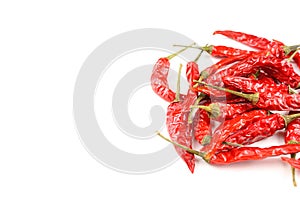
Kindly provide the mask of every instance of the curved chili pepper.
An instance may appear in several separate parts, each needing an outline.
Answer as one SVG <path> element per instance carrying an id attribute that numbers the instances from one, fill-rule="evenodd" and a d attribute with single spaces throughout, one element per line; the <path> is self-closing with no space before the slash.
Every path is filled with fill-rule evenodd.
<path id="1" fill-rule="evenodd" d="M 260 118 L 267 115 L 267 112 L 264 110 L 254 110 L 252 111 L 246 112 L 230 120 L 224 121 L 214 132 L 210 143 L 202 148 L 201 151 L 205 153 L 205 155 L 204 159 L 209 160 L 215 154 L 226 139 L 231 135 L 237 131 L 241 129 L 254 122 Z"/>
<path id="2" fill-rule="evenodd" d="M 180 53 L 184 51 L 190 47 L 187 47 L 167 57 L 163 58 L 159 58 L 155 65 L 154 65 L 151 77 L 151 85 L 154 92 L 163 99 L 167 101 L 167 102 L 171 102 L 174 101 L 175 97 L 175 92 L 172 91 L 169 87 L 167 78 L 169 72 L 170 64 L 169 60 L 171 59 Z"/>
<path id="3" fill-rule="evenodd" d="M 235 40 L 244 44 L 251 47 L 262 50 L 266 49 L 267 45 L 271 42 L 267 39 L 262 37 L 257 37 L 257 36 L 241 32 L 239 32 L 228 30 L 220 31 L 222 30 L 218 30 L 213 33 L 214 34 L 220 34 L 225 36 L 231 39 Z"/>
<path id="4" fill-rule="evenodd" d="M 229 164 L 243 161 L 252 160 L 259 160 L 271 157 L 282 155 L 295 153 L 300 152 L 300 144 L 287 144 L 283 145 L 275 146 L 265 148 L 253 147 L 242 147 L 231 149 L 230 151 L 226 151 L 218 153 L 219 154 L 214 154 L 209 161 L 210 164 Z"/>

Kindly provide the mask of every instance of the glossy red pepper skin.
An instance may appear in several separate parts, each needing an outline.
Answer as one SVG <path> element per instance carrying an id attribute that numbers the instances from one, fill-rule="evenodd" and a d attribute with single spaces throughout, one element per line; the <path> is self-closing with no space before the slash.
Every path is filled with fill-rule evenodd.
<path id="1" fill-rule="evenodd" d="M 211 136 L 212 132 L 212 128 L 210 124 L 211 122 L 208 112 L 202 109 L 198 109 L 195 114 L 192 125 L 193 127 L 193 131 L 195 139 L 201 144 L 204 145 L 206 145 L 206 138 L 212 137 Z"/>
<path id="2" fill-rule="evenodd" d="M 242 43 L 246 45 L 257 49 L 264 50 L 266 49 L 267 45 L 271 44 L 270 43 L 270 40 L 267 39 L 262 37 L 257 37 L 257 36 L 241 32 L 239 32 L 228 30 L 220 31 L 222 30 L 218 30 L 213 33 L 214 34 L 220 34 L 225 36 L 229 38 Z"/>
<path id="3" fill-rule="evenodd" d="M 190 106 L 194 104 L 194 102 L 197 98 L 197 96 L 193 91 L 189 90 L 187 95 L 186 96 L 183 101 L 178 102 L 174 102 L 169 105 L 167 109 L 167 113 L 166 122 L 167 129 L 170 136 L 171 140 L 182 145 L 192 148 L 192 138 L 191 131 L 189 130 L 192 126 L 188 124 L 188 118 L 190 111 Z M 193 174 L 194 171 L 195 163 L 195 159 L 193 154 L 191 154 L 180 148 L 176 146 L 175 147 L 175 148 L 178 154 L 186 163 L 188 167 Z"/>
<path id="4" fill-rule="evenodd" d="M 224 141 L 231 135 L 237 131 L 242 129 L 262 117 L 267 115 L 267 112 L 264 110 L 254 110 L 242 114 L 230 120 L 224 121 L 215 131 L 209 144 L 205 146 L 201 149 L 201 152 L 203 152 L 207 155 L 205 155 L 205 159 L 208 160 L 218 151 L 223 144 Z"/>
<path id="5" fill-rule="evenodd" d="M 243 161 L 252 160 L 259 160 L 274 156 L 296 153 L 300 151 L 300 144 L 286 144 L 284 145 L 274 146 L 265 148 L 253 147 L 242 147 L 231 149 L 230 151 L 226 151 L 218 153 L 219 154 L 214 154 L 209 161 L 210 164 L 221 164 L 221 165 L 234 163 Z"/>
<path id="6" fill-rule="evenodd" d="M 243 145 L 247 145 L 252 144 L 256 142 L 271 136 L 275 134 L 276 132 L 277 131 L 283 129 L 285 126 L 285 122 L 283 118 L 280 114 L 274 113 L 276 114 L 271 114 L 267 116 L 264 116 L 259 119 L 251 124 L 250 124 L 245 128 L 236 132 L 230 136 L 225 140 L 225 142 L 230 143 Z M 224 150 L 227 149 L 227 150 L 232 148 L 234 146 L 227 145 L 223 145 L 220 149 Z"/>

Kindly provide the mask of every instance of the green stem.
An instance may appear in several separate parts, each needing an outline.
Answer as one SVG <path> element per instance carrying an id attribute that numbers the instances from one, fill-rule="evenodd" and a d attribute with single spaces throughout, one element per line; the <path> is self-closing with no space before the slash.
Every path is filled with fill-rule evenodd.
<path id="1" fill-rule="evenodd" d="M 223 91 L 230 93 L 235 95 L 246 99 L 251 102 L 255 105 L 258 102 L 259 98 L 259 93 L 250 94 L 246 94 L 241 92 L 239 92 L 225 88 L 220 87 L 205 83 L 206 82 L 199 81 L 195 81 L 197 82 L 205 85 L 212 88 Z"/>
<path id="2" fill-rule="evenodd" d="M 210 113 L 210 115 L 212 118 L 216 118 L 220 116 L 221 113 L 219 105 L 215 103 L 213 103 L 208 106 L 198 105 L 194 105 L 190 107 L 193 108 L 199 108 L 204 110 Z"/>
<path id="3" fill-rule="evenodd" d="M 196 100 L 193 105 L 194 106 L 198 105 L 202 99 L 204 99 L 206 95 L 202 93 L 201 93 Z M 192 120 L 192 116 L 195 109 L 196 108 L 191 108 L 188 118 L 188 122 L 190 125 L 193 121 Z"/>
<path id="4" fill-rule="evenodd" d="M 297 186 L 297 184 L 295 174 L 295 168 L 293 167 L 291 167 L 292 174 L 292 178 L 293 184 L 296 188 Z M 292 153 L 291 155 L 292 156 L 290 157 L 295 159 L 296 157 L 296 153 Z"/>
<path id="5" fill-rule="evenodd" d="M 296 113 L 298 114 L 286 115 L 281 115 L 283 118 L 285 122 L 285 126 L 286 126 L 292 121 L 295 119 L 300 117 L 300 113 Z"/>
<path id="6" fill-rule="evenodd" d="M 224 142 L 222 143 L 230 146 L 239 147 L 243 147 L 243 145 L 241 144 L 228 142 Z"/>
<path id="7" fill-rule="evenodd" d="M 165 140 L 169 142 L 178 147 L 179 147 L 192 154 L 194 154 L 201 157 L 204 157 L 204 153 L 197 151 L 185 146 L 172 141 L 172 140 L 169 139 L 164 136 L 158 131 L 156 132 L 158 136 L 159 136 Z"/>
<path id="8" fill-rule="evenodd" d="M 170 60 L 171 59 L 181 53 L 189 48 L 193 48 L 191 47 L 196 43 L 192 43 L 192 44 L 188 46 L 184 46 L 186 47 L 182 49 L 177 52 L 175 52 L 175 53 L 170 55 L 167 57 L 166 58 Z"/>
<path id="9" fill-rule="evenodd" d="M 174 101 L 175 102 L 179 102 L 180 100 L 180 80 L 182 68 L 182 64 L 180 64 L 178 73 L 177 82 L 176 97 Z"/>
<path id="10" fill-rule="evenodd" d="M 193 46 L 189 48 L 199 49 L 203 51 L 205 51 L 210 54 L 212 53 L 213 45 L 207 45 L 202 47 L 200 46 Z M 176 44 L 172 46 L 177 47 L 189 47 L 185 45 L 180 45 Z"/>
<path id="11" fill-rule="evenodd" d="M 287 60 L 288 62 L 292 62 L 291 61 L 296 54 L 297 54 L 298 50 L 300 50 L 300 48 L 297 48 L 293 53 Z"/>
<path id="12" fill-rule="evenodd" d="M 300 45 L 295 45 L 291 46 L 284 46 L 283 49 L 285 53 L 285 55 L 289 55 L 291 53 L 289 52 L 297 51 L 297 50 L 300 46 Z"/>

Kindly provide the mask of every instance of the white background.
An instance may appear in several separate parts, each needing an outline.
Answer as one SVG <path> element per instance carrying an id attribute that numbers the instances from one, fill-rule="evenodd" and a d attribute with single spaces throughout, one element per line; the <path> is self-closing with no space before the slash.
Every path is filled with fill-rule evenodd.
<path id="1" fill-rule="evenodd" d="M 259 0 L 245 1 L 155 1 L 114 1 L 54 1 L 13 1 L 1 1 L 0 6 L 0 134 L 0 199 L 151 199 L 186 199 L 219 198 L 225 199 L 282 198 L 294 198 L 300 194 L 300 187 L 296 188 L 292 186 L 289 167 L 279 160 L 267 160 L 263 162 L 252 162 L 222 167 L 208 166 L 205 162 L 198 163 L 195 174 L 190 174 L 183 162 L 179 161 L 167 168 L 156 173 L 144 175 L 129 175 L 116 172 L 105 167 L 92 158 L 82 145 L 76 131 L 72 113 L 72 95 L 76 78 L 83 62 L 96 47 L 111 37 L 123 32 L 139 28 L 161 28 L 173 30 L 194 39 L 202 44 L 210 40 L 213 31 L 219 29 L 228 29 L 246 32 L 269 38 L 275 38 L 289 44 L 300 44 L 299 13 L 298 1 L 263 1 Z M 299 170 L 296 175 L 300 182 Z"/>

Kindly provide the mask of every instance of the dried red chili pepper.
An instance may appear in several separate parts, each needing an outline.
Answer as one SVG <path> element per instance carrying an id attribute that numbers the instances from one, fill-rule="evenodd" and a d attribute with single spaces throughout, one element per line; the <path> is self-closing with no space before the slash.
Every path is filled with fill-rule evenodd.
<path id="1" fill-rule="evenodd" d="M 215 64 L 214 64 L 209 67 L 208 67 L 201 72 L 201 76 L 199 80 L 203 80 L 214 74 L 216 71 L 226 66 L 235 62 L 240 61 L 248 57 L 248 55 L 246 54 L 241 54 L 241 55 L 225 58 L 221 60 Z"/>
<path id="2" fill-rule="evenodd" d="M 276 113 L 265 116 L 264 116 L 259 119 L 246 127 L 236 132 L 230 136 L 225 140 L 225 143 L 232 144 L 247 145 L 252 144 L 258 141 L 262 140 L 275 134 L 276 132 L 277 131 L 282 129 L 289 125 L 293 120 L 299 117 L 300 117 L 300 114 L 286 115 L 281 115 L 277 113 Z M 219 149 L 226 150 L 233 148 L 229 145 L 224 145 Z"/>
<path id="3" fill-rule="evenodd" d="M 167 78 L 169 72 L 170 64 L 169 60 L 171 59 L 180 53 L 184 51 L 190 47 L 187 47 L 167 57 L 162 58 L 158 59 L 158 60 L 154 66 L 153 69 L 151 77 L 151 85 L 154 92 L 163 99 L 167 101 L 167 102 L 171 102 L 174 101 L 175 97 L 175 92 L 172 91 L 169 87 Z"/>
<path id="4" fill-rule="evenodd" d="M 251 47 L 262 50 L 265 50 L 267 46 L 270 42 L 268 39 L 261 37 L 257 37 L 257 36 L 241 32 L 239 32 L 228 30 L 220 31 L 222 30 L 218 30 L 213 33 L 214 34 L 220 34 L 225 36 L 231 39 L 235 40 L 244 44 Z"/>
<path id="5" fill-rule="evenodd" d="M 172 141 L 162 135 L 158 131 L 158 135 L 165 140 L 190 153 L 201 157 L 205 160 L 210 164 L 217 164 L 221 165 L 234 163 L 243 161 L 254 160 L 259 160 L 271 157 L 289 154 L 296 153 L 300 152 L 300 144 L 288 144 L 282 145 L 263 148 L 257 147 L 240 147 L 232 149 L 229 151 L 225 151 L 215 154 L 208 160 L 204 157 L 206 156 L 205 152 L 198 151 Z M 300 160 L 291 159 L 283 157 L 282 159 L 289 162 L 294 161 L 289 164 L 294 164 L 298 169 Z"/>
<path id="6" fill-rule="evenodd" d="M 270 92 L 270 94 L 275 95 L 281 96 L 283 94 L 288 94 L 289 92 L 289 88 L 287 85 L 283 84 L 276 84 L 275 81 L 268 77 L 262 77 L 259 79 L 253 80 L 255 79 L 243 77 L 227 76 L 228 77 L 223 77 L 223 81 L 226 86 L 232 87 L 239 90 L 240 91 L 248 93 L 253 93 L 257 92 L 264 93 Z"/>
<path id="7" fill-rule="evenodd" d="M 226 151 L 218 153 L 213 155 L 209 161 L 210 164 L 228 164 L 233 163 L 250 160 L 259 160 L 264 159 L 270 157 L 288 154 L 296 153 L 300 151 L 300 144 L 287 144 L 283 145 L 275 146 L 265 148 L 253 147 L 242 147 L 231 149 L 230 151 Z"/>
<path id="8" fill-rule="evenodd" d="M 187 63 L 186 68 L 186 73 L 187 81 L 189 82 L 191 89 L 195 83 L 194 81 L 199 79 L 200 76 L 199 67 L 197 63 L 198 59 L 199 59 L 203 52 L 202 50 L 195 59 L 194 61 L 191 61 Z"/>
<path id="9" fill-rule="evenodd" d="M 256 107 L 267 110 L 288 111 L 299 111 L 300 109 L 300 95 L 296 94 L 283 94 L 279 96 L 277 95 L 273 95 L 268 91 L 259 93 L 259 92 L 252 94 L 247 94 L 240 92 L 239 92 L 225 88 L 220 87 L 200 82 L 206 85 L 215 89 L 218 89 L 244 98 L 253 103 Z"/>
<path id="10" fill-rule="evenodd" d="M 289 163 L 293 168 L 300 169 L 300 158 L 298 159 L 285 157 L 281 157 L 282 160 Z M 292 154 L 299 153 L 297 152 L 292 152 L 294 153 L 290 153 Z"/>
<path id="11" fill-rule="evenodd" d="M 195 100 L 197 99 L 197 95 L 191 90 L 189 90 L 186 96 L 183 101 L 180 101 L 179 92 L 180 94 L 180 76 L 182 65 L 181 66 L 178 73 L 177 90 L 176 97 L 175 101 L 170 104 L 167 109 L 166 126 L 171 139 L 177 143 L 187 146 L 192 148 L 192 137 L 190 129 L 192 128 L 188 122 L 188 118 L 190 111 L 190 106 L 194 104 Z M 176 151 L 185 162 L 192 173 L 194 172 L 195 162 L 194 155 L 187 152 L 182 149 L 175 146 Z"/>
<path id="12" fill-rule="evenodd" d="M 205 156 L 204 159 L 209 160 L 218 150 L 223 144 L 224 141 L 232 134 L 241 129 L 254 122 L 260 118 L 267 115 L 267 112 L 264 110 L 251 110 L 253 111 L 246 112 L 233 118 L 233 119 L 225 121 L 217 128 L 213 134 L 211 141 L 208 145 L 204 146 L 200 151 L 205 152 Z"/>

